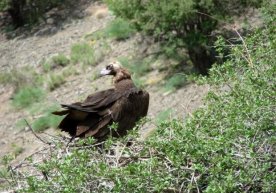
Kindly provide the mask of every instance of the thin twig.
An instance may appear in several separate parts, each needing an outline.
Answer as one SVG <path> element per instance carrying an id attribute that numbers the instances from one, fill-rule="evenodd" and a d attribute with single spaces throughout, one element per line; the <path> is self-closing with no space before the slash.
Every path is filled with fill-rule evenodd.
<path id="1" fill-rule="evenodd" d="M 251 56 L 248 49 L 246 44 L 244 40 L 240 34 L 235 27 L 233 29 L 237 34 L 241 40 L 246 51 L 247 55 L 247 57 L 249 64 L 250 67 L 253 67 L 253 63 L 251 57 Z"/>
<path id="2" fill-rule="evenodd" d="M 89 148 L 96 147 L 105 143 L 105 141 L 101 141 L 103 142 L 96 143 L 89 145 L 80 145 L 82 146 L 78 145 L 74 145 L 76 144 L 70 145 L 68 146 L 71 148 L 76 148 L 80 149 L 85 148 Z"/>
<path id="3" fill-rule="evenodd" d="M 150 159 L 150 157 L 148 156 L 133 156 L 121 155 L 120 158 L 136 159 Z M 115 158 L 116 160 L 117 156 L 115 155 L 106 155 L 103 157 L 111 158 Z"/>
<path id="4" fill-rule="evenodd" d="M 51 143 L 44 140 L 34 132 L 34 131 L 30 125 L 27 121 L 28 120 L 24 119 L 28 127 L 37 139 L 38 139 L 42 142 L 48 145 L 51 145 Z"/>
<path id="5" fill-rule="evenodd" d="M 196 185 L 197 191 L 197 193 L 201 192 L 200 191 L 197 183 L 196 177 L 193 178 L 193 179 Z M 195 174 L 194 172 L 193 177 Z"/>

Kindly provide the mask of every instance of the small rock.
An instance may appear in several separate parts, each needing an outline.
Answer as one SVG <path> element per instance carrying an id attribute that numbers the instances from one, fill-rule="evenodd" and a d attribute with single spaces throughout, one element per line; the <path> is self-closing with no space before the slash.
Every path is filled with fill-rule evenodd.
<path id="1" fill-rule="evenodd" d="M 85 18 L 85 13 L 81 11 L 77 10 L 75 11 L 74 11 L 72 15 L 74 16 L 72 17 L 75 17 L 79 19 L 83 18 L 84 16 Z"/>
<path id="2" fill-rule="evenodd" d="M 28 127 L 26 127 L 24 128 L 25 132 L 29 131 L 31 129 Z"/>
<path id="3" fill-rule="evenodd" d="M 57 27 L 53 27 L 50 29 L 50 33 L 53 34 L 57 33 L 58 29 Z"/>
<path id="4" fill-rule="evenodd" d="M 46 23 L 51 25 L 54 24 L 54 19 L 52 18 L 48 18 L 46 21 Z"/>
<path id="5" fill-rule="evenodd" d="M 33 35 L 38 36 L 40 36 L 52 34 L 57 32 L 58 31 L 57 27 L 47 26 L 45 28 L 38 31 Z"/>
<path id="6" fill-rule="evenodd" d="M 100 9 L 95 12 L 95 16 L 97 19 L 101 19 L 107 16 L 108 14 L 108 10 L 106 9 Z"/>

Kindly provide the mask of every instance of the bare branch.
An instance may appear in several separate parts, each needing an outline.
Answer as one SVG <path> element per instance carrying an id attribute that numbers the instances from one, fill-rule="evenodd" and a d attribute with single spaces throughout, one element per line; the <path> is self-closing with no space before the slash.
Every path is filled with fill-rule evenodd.
<path id="1" fill-rule="evenodd" d="M 28 120 L 24 119 L 28 127 L 37 139 L 38 139 L 42 142 L 48 145 L 51 145 L 51 143 L 44 140 L 34 132 L 34 131 L 30 125 L 27 121 Z"/>

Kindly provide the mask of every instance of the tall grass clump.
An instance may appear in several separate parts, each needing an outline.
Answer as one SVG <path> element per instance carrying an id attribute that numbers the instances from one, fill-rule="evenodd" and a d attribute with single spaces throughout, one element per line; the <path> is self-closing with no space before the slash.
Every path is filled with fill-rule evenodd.
<path id="1" fill-rule="evenodd" d="M 42 89 L 38 87 L 26 86 L 27 87 L 23 87 L 15 93 L 12 100 L 12 104 L 16 107 L 21 108 L 25 108 L 31 106 L 31 105 L 40 101 L 45 98 L 45 93 Z"/>
<path id="2" fill-rule="evenodd" d="M 47 85 L 49 90 L 52 91 L 59 87 L 66 82 L 65 79 L 65 77 L 63 73 L 58 73 L 60 74 L 54 73 L 50 74 L 47 77 Z"/>
<path id="3" fill-rule="evenodd" d="M 76 43 L 78 44 L 74 44 L 71 48 L 71 61 L 75 64 L 79 63 L 85 65 L 94 65 L 95 61 L 94 51 L 92 47 L 89 44 L 85 43 Z"/>
<path id="4" fill-rule="evenodd" d="M 51 113 L 59 109 L 57 105 L 53 105 L 49 107 L 48 108 L 42 109 L 41 116 L 37 118 L 37 119 L 32 122 L 32 127 L 35 132 L 41 132 L 51 127 L 53 128 L 57 128 L 57 127 L 60 122 L 62 118 L 63 117 L 56 116 Z"/>
<path id="5" fill-rule="evenodd" d="M 0 73 L 0 84 L 13 86 L 12 87 L 14 88 L 15 92 L 19 90 L 21 88 L 28 85 L 31 85 L 38 82 L 37 81 L 38 73 L 34 71 L 31 67 L 24 67 L 20 68 L 14 68 L 1 72 Z"/>
<path id="6" fill-rule="evenodd" d="M 54 56 L 49 60 L 42 60 L 41 65 L 44 72 L 47 73 L 51 71 L 51 70 L 55 70 L 57 68 L 61 67 L 65 67 L 69 65 L 70 63 L 70 59 L 66 56 L 63 54 L 58 54 Z"/>
<path id="7" fill-rule="evenodd" d="M 52 57 L 52 59 L 51 59 L 54 66 L 59 66 L 64 67 L 70 63 L 70 59 L 68 59 L 65 55 L 61 54 L 59 54 L 57 55 Z"/>

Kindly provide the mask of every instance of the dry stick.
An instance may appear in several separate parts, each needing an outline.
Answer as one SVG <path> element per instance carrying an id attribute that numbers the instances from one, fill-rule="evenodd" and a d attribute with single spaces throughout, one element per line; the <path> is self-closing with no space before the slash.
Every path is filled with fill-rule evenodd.
<path id="1" fill-rule="evenodd" d="M 28 127 L 36 138 L 40 140 L 42 142 L 48 145 L 51 145 L 51 143 L 44 140 L 36 134 L 30 125 L 27 121 L 28 120 L 24 119 Z"/>
<path id="2" fill-rule="evenodd" d="M 116 165 L 117 167 L 122 156 L 123 152 L 126 147 L 126 144 L 124 144 L 124 145 L 121 151 L 120 150 L 118 157 L 116 154 Z M 115 151 L 116 151 L 116 150 L 115 149 Z"/>
<path id="3" fill-rule="evenodd" d="M 243 51 L 239 51 L 238 49 L 238 51 L 247 62 L 250 63 L 250 60 L 252 62 L 250 57 L 245 56 L 242 52 Z M 239 45 L 235 45 L 230 41 L 226 39 L 225 40 L 229 43 L 230 47 L 238 46 Z"/>
<path id="4" fill-rule="evenodd" d="M 193 173 L 193 177 L 194 175 L 193 179 L 196 185 L 197 191 L 199 193 L 200 192 L 197 182 L 195 175 L 194 177 L 195 173 Z"/>
<path id="5" fill-rule="evenodd" d="M 53 135 L 45 132 L 43 132 L 43 134 L 48 135 L 48 136 L 56 139 L 61 141 L 63 138 L 58 136 Z"/>
<path id="6" fill-rule="evenodd" d="M 193 172 L 191 180 L 191 183 L 195 182 L 196 187 L 197 189 L 197 193 L 201 192 L 200 191 L 195 177 L 195 172 Z M 188 191 L 188 193 L 190 192 L 190 188 Z"/>
<path id="7" fill-rule="evenodd" d="M 244 40 L 240 34 L 235 27 L 233 29 L 237 34 L 241 40 L 246 51 L 247 55 L 247 57 L 249 64 L 250 67 L 253 67 L 253 63 L 251 59 L 251 56 L 248 49 L 246 44 Z"/>
<path id="8" fill-rule="evenodd" d="M 13 168 L 10 166 L 8 168 L 11 173 L 12 180 L 16 182 L 17 186 L 19 186 L 18 180 L 15 179 L 14 172 Z"/>

